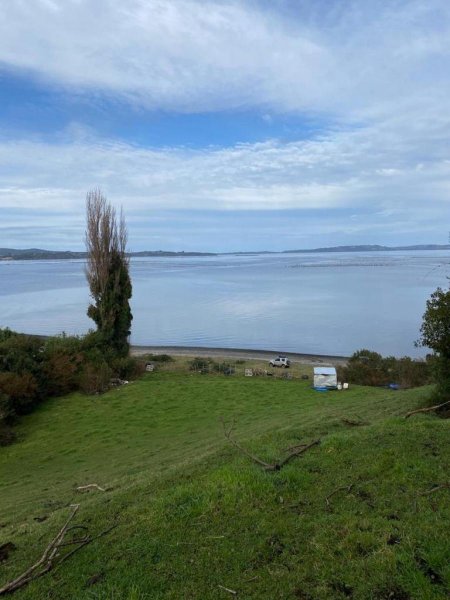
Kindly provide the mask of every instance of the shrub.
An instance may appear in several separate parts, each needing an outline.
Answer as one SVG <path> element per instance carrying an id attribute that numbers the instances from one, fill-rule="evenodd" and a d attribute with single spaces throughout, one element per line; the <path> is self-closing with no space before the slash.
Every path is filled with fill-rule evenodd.
<path id="1" fill-rule="evenodd" d="M 433 380 L 437 383 L 431 401 L 432 404 L 438 404 L 447 401 L 450 397 L 450 359 L 433 354 L 427 358 L 430 365 L 433 376 Z"/>
<path id="2" fill-rule="evenodd" d="M 174 361 L 173 357 L 167 354 L 150 354 L 145 357 L 148 361 L 153 362 L 159 362 L 163 363 L 174 362 Z"/>
<path id="3" fill-rule="evenodd" d="M 400 384 L 401 387 L 415 387 L 426 384 L 431 382 L 431 378 L 432 370 L 430 361 L 420 361 L 414 360 L 409 357 L 396 358 L 396 357 L 383 357 L 377 353 L 365 349 L 355 352 L 350 358 L 346 367 L 338 367 L 338 378 L 342 381 L 346 381 L 360 385 L 379 386 L 384 386 L 394 383 Z"/>
<path id="4" fill-rule="evenodd" d="M 214 363 L 213 365 L 213 369 L 218 372 L 228 375 L 234 374 L 235 370 L 233 366 L 229 363 L 225 362 L 221 363 Z"/>
<path id="5" fill-rule="evenodd" d="M 43 340 L 37 337 L 18 334 L 7 337 L 4 341 L 0 343 L 0 370 L 17 373 L 28 372 L 39 375 L 40 365 L 43 359 L 42 355 L 43 351 Z"/>
<path id="6" fill-rule="evenodd" d="M 189 366 L 190 370 L 205 372 L 209 372 L 215 366 L 215 362 L 212 359 L 200 357 L 196 357 L 191 361 L 189 362 Z"/>
<path id="7" fill-rule="evenodd" d="M 49 357 L 43 366 L 43 372 L 47 380 L 46 390 L 47 395 L 54 396 L 62 395 L 77 389 L 80 370 L 83 358 L 81 354 L 61 354 L 55 353 Z"/>
<path id="8" fill-rule="evenodd" d="M 79 381 L 79 386 L 82 391 L 88 395 L 103 393 L 109 389 L 112 372 L 106 361 L 86 362 L 83 367 Z"/>
<path id="9" fill-rule="evenodd" d="M 0 392 L 0 424 L 10 424 L 14 421 L 15 417 L 15 411 L 14 411 L 10 397 L 4 393 Z"/>
<path id="10" fill-rule="evenodd" d="M 17 438 L 17 436 L 13 429 L 9 426 L 0 422 L 0 446 L 7 446 L 13 443 Z"/>
<path id="11" fill-rule="evenodd" d="M 133 357 L 123 357 L 114 359 L 111 363 L 111 368 L 114 376 L 126 380 L 135 378 L 143 374 L 145 370 L 145 363 L 141 360 L 137 359 Z"/>
<path id="12" fill-rule="evenodd" d="M 19 334 L 7 328 L 1 329 L 0 327 L 0 343 L 12 337 L 19 335 Z"/>
<path id="13" fill-rule="evenodd" d="M 36 379 L 31 373 L 25 372 L 20 374 L 8 372 L 4 372 L 0 374 L 0 393 L 9 398 L 9 407 L 17 414 L 26 414 L 30 412 L 39 399 L 38 392 L 38 385 Z"/>

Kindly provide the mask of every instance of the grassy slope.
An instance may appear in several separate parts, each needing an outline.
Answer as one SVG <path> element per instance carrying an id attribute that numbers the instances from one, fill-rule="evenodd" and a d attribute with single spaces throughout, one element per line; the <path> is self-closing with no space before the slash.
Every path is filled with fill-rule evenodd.
<path id="1" fill-rule="evenodd" d="M 287 598 L 424 599 L 445 598 L 450 581 L 448 534 L 449 510 L 448 489 L 422 496 L 417 493 L 448 479 L 449 455 L 448 438 L 449 422 L 423 415 L 406 420 L 397 417 L 418 404 L 426 390 L 401 392 L 355 387 L 346 392 L 322 394 L 311 391 L 307 382 L 160 372 L 100 397 L 90 398 L 78 395 L 50 401 L 20 424 L 21 442 L 0 451 L 0 544 L 11 539 L 18 548 L 0 570 L 1 581 L 9 580 L 34 562 L 66 516 L 70 502 L 82 502 L 78 518 L 97 532 L 118 518 L 120 527 L 81 551 L 60 568 L 16 594 L 16 598 L 230 598 L 220 585 L 237 590 L 243 598 Z M 261 457 L 270 460 L 282 456 L 285 447 L 320 436 L 324 442 L 276 473 L 266 473 L 224 442 L 218 417 L 237 418 L 236 436 Z M 114 489 L 80 495 L 75 486 L 94 482 Z M 370 421 L 371 426 L 347 428 L 340 418 L 358 416 Z M 325 497 L 339 486 L 352 484 L 352 489 L 337 492 L 326 506 Z M 86 585 L 92 575 L 99 575 L 97 584 Z M 49 517 L 40 523 L 34 517 Z"/>

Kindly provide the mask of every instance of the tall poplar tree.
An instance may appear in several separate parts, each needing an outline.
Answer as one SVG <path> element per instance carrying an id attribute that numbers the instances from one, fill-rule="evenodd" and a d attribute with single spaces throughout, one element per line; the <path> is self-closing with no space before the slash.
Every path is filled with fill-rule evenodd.
<path id="1" fill-rule="evenodd" d="M 129 260 L 126 254 L 127 230 L 123 213 L 117 218 L 115 209 L 109 203 L 100 190 L 96 189 L 88 192 L 86 202 L 87 223 L 86 228 L 86 246 L 88 255 L 86 269 L 86 274 L 93 302 L 89 305 L 87 314 L 96 323 L 101 342 L 104 347 L 118 356 L 127 356 L 129 349 L 128 339 L 130 332 L 132 317 L 129 302 L 132 295 L 132 287 L 129 271 Z"/>

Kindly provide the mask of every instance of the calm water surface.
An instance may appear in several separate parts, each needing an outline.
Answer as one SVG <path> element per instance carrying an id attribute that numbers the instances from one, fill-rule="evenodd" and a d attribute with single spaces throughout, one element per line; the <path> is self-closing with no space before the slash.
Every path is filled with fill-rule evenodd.
<path id="1" fill-rule="evenodd" d="M 330 254 L 237 256 L 133 259 L 131 265 L 133 288 L 132 310 L 134 316 L 131 341 L 135 344 L 217 346 L 347 355 L 363 346 L 386 354 L 419 356 L 425 352 L 414 348 L 427 298 L 438 285 L 446 287 L 450 273 L 450 254 L 445 252 L 393 252 L 387 253 L 336 253 Z M 89 295 L 84 275 L 84 261 L 0 261 L 0 326 L 36 334 L 83 333 L 94 325 L 86 316 Z"/>

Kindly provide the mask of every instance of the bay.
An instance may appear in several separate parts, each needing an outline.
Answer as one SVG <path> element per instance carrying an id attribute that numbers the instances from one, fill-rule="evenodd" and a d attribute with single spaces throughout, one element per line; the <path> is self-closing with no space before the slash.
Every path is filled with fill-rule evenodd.
<path id="1" fill-rule="evenodd" d="M 263 255 L 224 255 L 212 257 L 168 257 L 134 258 L 131 262 L 133 320 L 131 342 L 137 345 L 169 345 L 260 349 L 334 355 L 348 355 L 360 348 L 368 348 L 386 355 L 424 356 L 426 350 L 415 348 L 426 301 L 437 286 L 447 287 L 450 273 L 450 255 L 445 251 L 405 252 L 328 253 Z M 47 261 L 0 261 L 0 326 L 34 334 L 82 334 L 94 325 L 85 314 L 90 299 L 82 261 Z"/>

